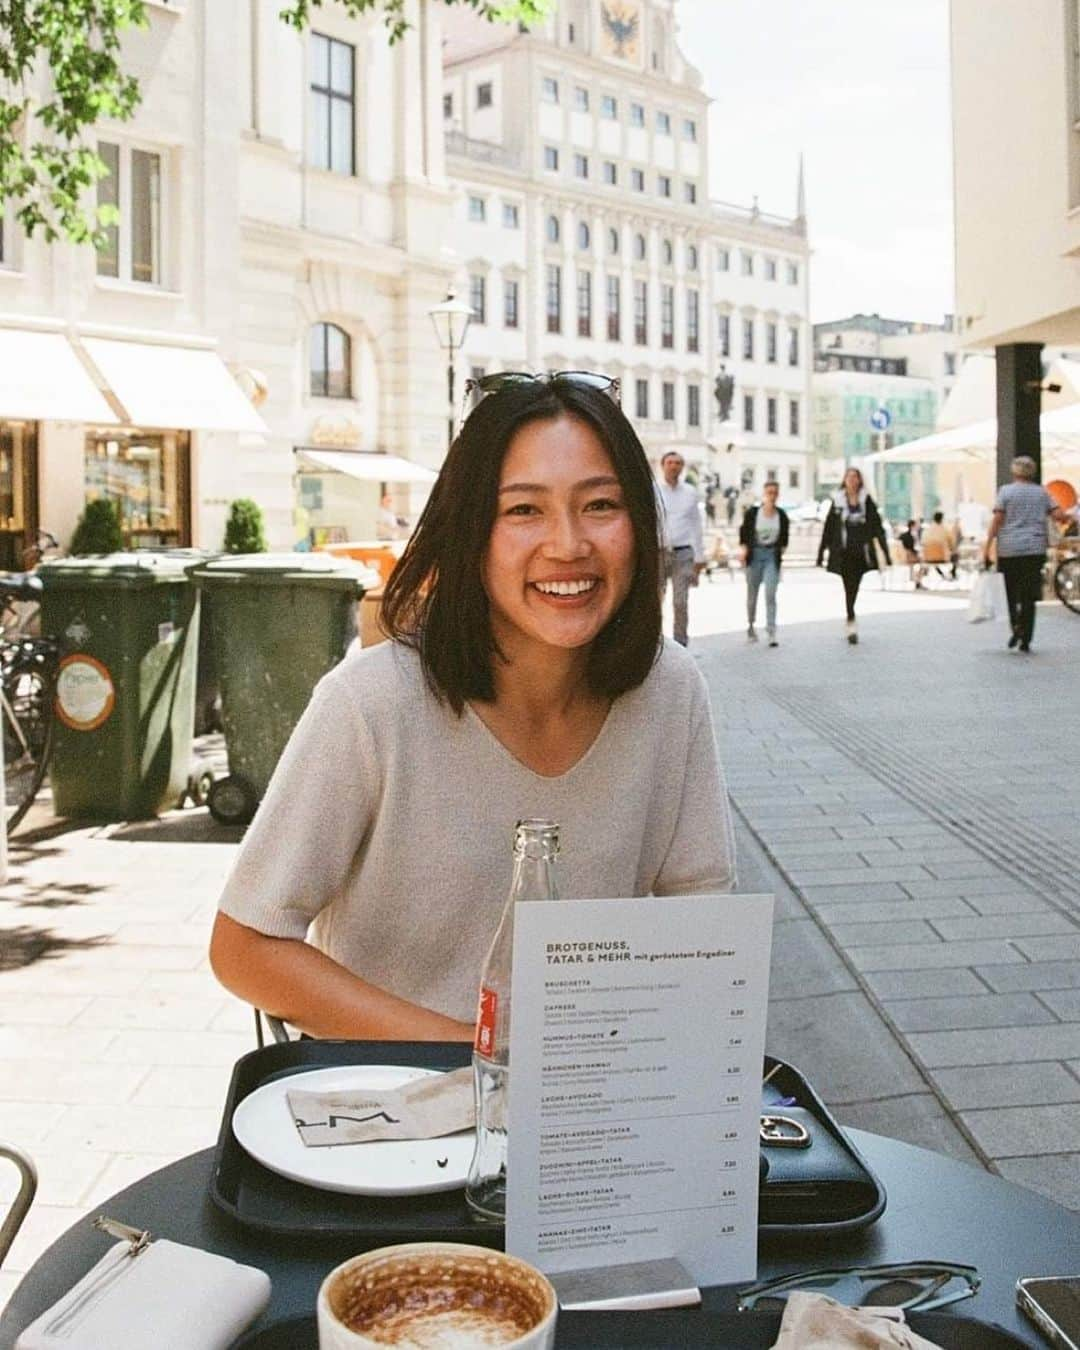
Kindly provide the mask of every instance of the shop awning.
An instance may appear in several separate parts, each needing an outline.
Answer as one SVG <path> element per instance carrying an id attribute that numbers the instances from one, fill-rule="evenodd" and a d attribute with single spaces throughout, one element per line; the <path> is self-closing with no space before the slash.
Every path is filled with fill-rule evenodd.
<path id="1" fill-rule="evenodd" d="M 267 433 L 267 428 L 217 353 L 210 350 L 92 338 L 82 338 L 82 346 L 124 409 L 130 424 L 141 427 Z"/>
<path id="2" fill-rule="evenodd" d="M 327 450 L 320 448 L 301 446 L 296 449 L 304 458 L 319 467 L 343 473 L 358 480 L 369 481 L 433 483 L 437 477 L 436 472 L 424 466 L 395 455 L 377 452 Z"/>
<path id="3" fill-rule="evenodd" d="M 0 328 L 0 419 L 46 420 L 116 424 L 118 420 L 65 336 L 61 334 L 14 328 Z"/>

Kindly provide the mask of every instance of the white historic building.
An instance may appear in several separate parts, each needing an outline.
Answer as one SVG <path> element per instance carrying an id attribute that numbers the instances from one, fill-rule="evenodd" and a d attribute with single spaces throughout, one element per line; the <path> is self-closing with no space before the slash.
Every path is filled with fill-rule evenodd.
<path id="1" fill-rule="evenodd" d="M 708 94 L 677 46 L 676 0 L 563 0 L 556 14 L 532 33 L 485 23 L 466 11 L 447 11 L 442 110 L 446 129 L 447 169 L 455 194 L 451 240 L 459 262 L 455 285 L 474 310 L 462 362 L 467 371 L 597 369 L 621 379 L 622 402 L 653 459 L 672 446 L 727 485 L 760 486 L 768 476 L 780 480 L 786 501 L 812 495 L 809 446 L 808 248 L 801 184 L 796 218 L 785 219 L 711 200 L 708 163 Z M 736 380 L 728 417 L 721 421 L 714 389 L 724 370 Z"/>

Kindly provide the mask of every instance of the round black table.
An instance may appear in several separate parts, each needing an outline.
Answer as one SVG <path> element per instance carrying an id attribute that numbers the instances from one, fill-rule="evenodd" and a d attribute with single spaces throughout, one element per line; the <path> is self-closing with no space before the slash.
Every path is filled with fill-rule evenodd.
<path id="1" fill-rule="evenodd" d="M 1020 1275 L 1058 1275 L 1080 1271 L 1080 1215 L 988 1173 L 931 1152 L 855 1129 L 850 1137 L 887 1188 L 887 1211 L 875 1225 L 859 1232 L 825 1239 L 767 1239 L 760 1250 L 759 1278 L 805 1269 L 921 1259 L 939 1259 L 976 1265 L 984 1282 L 978 1295 L 955 1305 L 954 1314 L 996 1323 L 1034 1347 L 1043 1343 L 1014 1305 L 1014 1285 Z M 260 1325 L 312 1313 L 319 1284 L 330 1269 L 354 1251 L 350 1242 L 269 1238 L 246 1229 L 217 1210 L 208 1196 L 214 1150 L 206 1149 L 156 1171 L 104 1202 L 99 1211 L 155 1234 L 217 1252 L 265 1269 L 273 1281 L 272 1302 Z M 75 1224 L 42 1255 L 17 1288 L 0 1319 L 0 1350 L 10 1350 L 20 1331 L 65 1292 L 97 1261 L 113 1240 L 94 1231 L 88 1217 Z M 735 1308 L 733 1287 L 705 1290 L 706 1308 Z"/>

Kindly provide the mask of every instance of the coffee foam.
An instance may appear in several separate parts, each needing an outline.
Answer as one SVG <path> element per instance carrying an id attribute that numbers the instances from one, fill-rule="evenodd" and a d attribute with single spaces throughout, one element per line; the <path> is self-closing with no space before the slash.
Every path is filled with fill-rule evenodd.
<path id="1" fill-rule="evenodd" d="M 467 1350 L 508 1345 L 539 1325 L 552 1305 L 547 1286 L 532 1268 L 498 1254 L 483 1255 L 443 1253 L 431 1256 L 388 1256 L 344 1272 L 329 1290 L 329 1306 L 342 1324 L 379 1345 L 395 1346 L 400 1350 Z"/>

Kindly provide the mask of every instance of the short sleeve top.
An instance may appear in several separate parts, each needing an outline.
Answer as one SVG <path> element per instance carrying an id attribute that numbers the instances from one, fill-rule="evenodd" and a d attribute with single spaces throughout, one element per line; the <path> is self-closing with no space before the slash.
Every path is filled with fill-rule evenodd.
<path id="1" fill-rule="evenodd" d="M 1006 557 L 1045 554 L 1048 546 L 1047 519 L 1055 504 L 1043 486 L 1033 482 L 1015 481 L 1000 487 L 993 509 L 1004 513 L 1004 520 L 997 535 L 998 557 Z"/>

